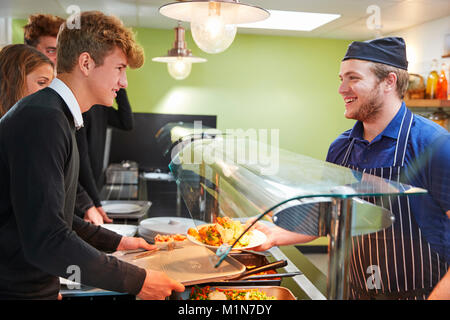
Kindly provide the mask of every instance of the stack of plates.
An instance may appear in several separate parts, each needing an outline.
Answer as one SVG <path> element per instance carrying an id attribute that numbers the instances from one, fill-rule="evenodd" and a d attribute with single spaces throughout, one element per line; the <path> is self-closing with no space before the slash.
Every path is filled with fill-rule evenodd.
<path id="1" fill-rule="evenodd" d="M 132 237 L 136 234 L 137 230 L 137 226 L 133 225 L 117 224 L 102 224 L 101 227 L 105 228 L 126 237 Z"/>
<path id="2" fill-rule="evenodd" d="M 106 212 L 114 214 L 121 214 L 134 213 L 139 211 L 143 208 L 142 207 L 136 204 L 130 203 L 117 203 L 113 204 L 107 204 L 103 206 L 103 208 Z"/>
<path id="3" fill-rule="evenodd" d="M 186 234 L 188 229 L 205 223 L 204 221 L 189 219 L 191 218 L 169 217 L 157 217 L 155 218 L 150 218 L 142 220 L 139 225 L 138 230 L 139 235 L 148 241 L 154 242 L 154 237 L 158 234 L 165 235 L 182 234 Z"/>
<path id="4" fill-rule="evenodd" d="M 137 219 L 142 217 L 147 212 L 151 205 L 151 202 L 145 201 L 136 201 L 114 200 L 108 200 L 106 201 L 102 201 L 102 207 L 110 218 L 115 219 Z"/>

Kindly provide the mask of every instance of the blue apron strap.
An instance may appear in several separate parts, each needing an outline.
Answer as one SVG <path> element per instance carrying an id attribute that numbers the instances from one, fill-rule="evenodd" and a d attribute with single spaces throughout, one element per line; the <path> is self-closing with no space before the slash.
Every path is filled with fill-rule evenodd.
<path id="1" fill-rule="evenodd" d="M 352 138 L 344 156 L 344 157 L 341 163 L 341 166 L 347 166 L 348 162 L 348 160 L 350 156 L 355 140 L 355 138 Z"/>
<path id="2" fill-rule="evenodd" d="M 394 156 L 394 160 L 393 165 L 395 167 L 401 167 L 404 165 L 404 161 L 407 147 L 410 131 L 413 119 L 413 113 L 409 109 L 405 107 L 405 111 L 399 131 L 396 148 Z"/>
<path id="3" fill-rule="evenodd" d="M 413 113 L 405 106 L 405 110 L 402 121 L 399 131 L 398 135 L 396 148 L 395 152 L 394 157 L 393 167 L 400 167 L 404 165 L 404 162 L 410 131 L 413 119 Z M 352 138 L 341 163 L 342 166 L 347 166 L 349 158 L 355 142 L 355 138 Z M 402 106 L 404 105 L 403 101 Z"/>

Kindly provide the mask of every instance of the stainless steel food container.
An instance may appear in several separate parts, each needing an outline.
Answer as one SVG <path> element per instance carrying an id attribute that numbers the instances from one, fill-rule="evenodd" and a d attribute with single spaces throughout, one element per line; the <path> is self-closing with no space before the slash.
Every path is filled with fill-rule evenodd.
<path id="1" fill-rule="evenodd" d="M 225 289 L 244 290 L 253 289 L 257 289 L 263 292 L 268 296 L 274 296 L 278 300 L 297 300 L 296 298 L 290 290 L 286 288 L 278 286 L 215 286 L 210 289 L 215 290 L 216 288 Z M 192 287 L 188 287 L 185 291 L 180 293 L 174 292 L 171 297 L 171 299 L 176 300 L 189 300 L 190 295 L 191 293 Z"/>
<path id="2" fill-rule="evenodd" d="M 138 184 L 138 163 L 131 161 L 123 161 L 122 163 L 118 163 L 110 164 L 106 170 L 106 183 L 115 185 L 132 184 Z"/>
<path id="3" fill-rule="evenodd" d="M 218 282 L 214 282 L 207 284 L 213 286 L 275 286 L 280 286 L 282 281 L 281 277 L 278 279 L 264 279 L 242 280 L 225 280 Z M 266 256 L 262 254 L 252 253 L 247 252 L 245 253 L 233 253 L 229 255 L 246 266 L 247 270 L 249 266 L 255 267 L 259 267 L 270 263 Z"/>
<path id="4" fill-rule="evenodd" d="M 213 251 L 205 247 L 196 245 L 186 242 L 185 244 L 172 250 L 160 250 L 144 258 L 138 259 L 132 254 L 126 255 L 118 255 L 117 258 L 125 261 L 145 269 L 150 269 L 164 272 L 170 277 L 186 286 L 212 282 L 233 278 L 238 276 L 246 270 L 245 266 L 231 257 L 226 258 L 219 268 L 215 268 L 218 258 Z"/>

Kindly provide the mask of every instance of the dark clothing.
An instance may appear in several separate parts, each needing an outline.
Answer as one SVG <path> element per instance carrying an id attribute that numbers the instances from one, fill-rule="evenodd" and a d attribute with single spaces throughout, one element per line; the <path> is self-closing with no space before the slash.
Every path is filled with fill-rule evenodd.
<path id="1" fill-rule="evenodd" d="M 103 160 L 104 156 L 107 127 L 110 126 L 124 130 L 131 130 L 133 126 L 133 115 L 125 89 L 120 89 L 117 94 L 116 101 L 118 106 L 117 110 L 113 108 L 100 105 L 95 105 L 88 111 L 83 114 L 84 126 L 76 132 L 76 137 L 80 155 L 80 175 L 79 179 L 80 183 L 92 199 L 96 207 L 101 206 L 99 194 L 99 189 L 103 184 Z M 81 214 L 77 211 L 81 216 L 84 216 L 84 210 Z"/>
<path id="2" fill-rule="evenodd" d="M 46 88 L 19 101 L 0 121 L 0 299 L 56 299 L 59 289 L 59 277 L 67 277 L 68 267 L 74 265 L 80 267 L 82 284 L 115 291 L 136 294 L 140 291 L 145 277 L 145 270 L 121 261 L 97 250 L 115 250 L 122 238 L 115 233 L 92 225 L 73 215 L 78 181 L 79 161 L 73 116 L 63 99 L 52 88 Z"/>
<path id="3" fill-rule="evenodd" d="M 87 210 L 95 205 L 93 201 L 81 184 L 80 181 L 78 184 L 76 198 L 75 211 L 77 215 L 83 218 L 84 218 L 85 213 Z"/>

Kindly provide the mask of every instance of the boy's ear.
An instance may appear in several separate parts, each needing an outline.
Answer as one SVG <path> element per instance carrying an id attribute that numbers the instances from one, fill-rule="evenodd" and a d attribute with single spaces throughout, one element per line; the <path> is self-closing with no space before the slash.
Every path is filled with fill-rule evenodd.
<path id="1" fill-rule="evenodd" d="M 95 68 L 95 63 L 94 61 L 88 52 L 84 52 L 82 53 L 81 53 L 78 59 L 78 68 L 79 66 L 81 72 L 86 76 L 88 76 L 91 71 Z"/>

